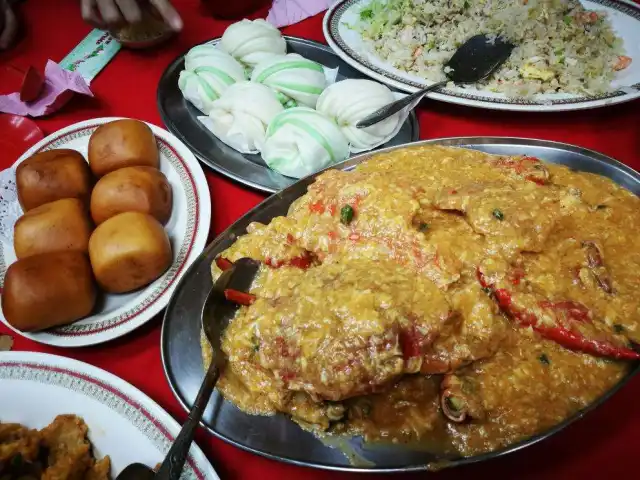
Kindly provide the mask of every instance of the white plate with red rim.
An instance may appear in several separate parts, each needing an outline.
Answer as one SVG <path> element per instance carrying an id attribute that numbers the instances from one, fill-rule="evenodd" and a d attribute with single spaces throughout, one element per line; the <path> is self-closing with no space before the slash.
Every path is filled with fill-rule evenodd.
<path id="1" fill-rule="evenodd" d="M 52 422 L 57 415 L 72 414 L 82 417 L 89 429 L 88 437 L 92 444 L 94 456 L 99 459 L 108 454 L 112 463 L 111 477 L 115 478 L 130 463 L 140 462 L 153 468 L 163 460 L 180 429 L 179 424 L 149 397 L 123 380 L 107 372 L 82 362 L 54 355 L 29 352 L 0 352 L 0 377 L 1 391 L 6 394 L 0 396 L 0 423 L 19 423 L 31 428 L 40 429 Z M 220 478 L 195 442 L 191 447 L 181 480 L 214 480 Z"/>
<path id="2" fill-rule="evenodd" d="M 496 93 L 471 87 L 440 88 L 426 95 L 430 98 L 446 102 L 475 107 L 499 110 L 549 112 L 596 108 L 625 102 L 640 98 L 640 5 L 628 0 L 581 0 L 582 5 L 587 9 L 606 13 L 617 35 L 623 40 L 627 56 L 632 58 L 631 65 L 618 73 L 611 85 L 612 91 L 591 96 L 562 93 L 544 94 L 535 95 L 531 98 L 510 98 L 501 93 Z M 360 12 L 371 0 L 339 0 L 325 14 L 323 22 L 323 33 L 328 44 L 339 57 L 353 67 L 372 78 L 402 91 L 412 93 L 433 83 L 418 76 L 396 68 L 389 62 L 372 53 L 359 32 L 351 26 L 358 23 Z"/>
<path id="3" fill-rule="evenodd" d="M 211 210 L 210 195 L 205 176 L 199 163 L 189 149 L 177 138 L 165 130 L 149 124 L 157 140 L 160 154 L 160 170 L 165 174 L 172 188 L 173 204 L 171 216 L 165 227 L 171 242 L 173 257 L 172 265 L 161 277 L 147 286 L 127 294 L 100 294 L 94 313 L 72 324 L 40 332 L 28 333 L 17 331 L 8 324 L 0 308 L 0 321 L 16 332 L 37 342 L 62 347 L 77 347 L 98 344 L 123 336 L 152 319 L 166 306 L 177 283 L 188 267 L 199 255 L 206 244 L 210 224 Z M 79 151 L 86 157 L 90 135 L 99 126 L 118 118 L 97 118 L 72 125 L 54 133 L 36 144 L 18 159 L 13 168 L 35 153 L 56 148 L 69 148 Z M 0 288 L 4 283 L 6 268 L 17 260 L 13 247 L 3 242 L 0 245 Z"/>

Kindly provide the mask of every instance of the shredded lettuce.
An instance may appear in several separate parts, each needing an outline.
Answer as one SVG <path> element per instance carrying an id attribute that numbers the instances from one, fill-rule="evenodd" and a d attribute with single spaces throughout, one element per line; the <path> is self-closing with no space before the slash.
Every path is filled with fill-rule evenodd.
<path id="1" fill-rule="evenodd" d="M 362 33 L 372 38 L 375 38 L 382 34 L 388 26 L 394 25 L 400 22 L 404 15 L 413 13 L 414 8 L 411 0 L 373 0 L 363 7 L 359 12 L 360 23 L 359 27 Z"/>

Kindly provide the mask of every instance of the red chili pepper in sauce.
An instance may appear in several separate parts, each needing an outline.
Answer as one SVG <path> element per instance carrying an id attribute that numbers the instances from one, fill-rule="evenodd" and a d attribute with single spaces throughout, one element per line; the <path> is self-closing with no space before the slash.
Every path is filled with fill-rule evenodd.
<path id="1" fill-rule="evenodd" d="M 256 296 L 252 294 L 232 289 L 224 289 L 224 295 L 227 300 L 235 303 L 240 305 L 247 306 L 251 305 L 256 301 Z"/>
<path id="2" fill-rule="evenodd" d="M 542 186 L 546 185 L 547 182 L 543 179 L 532 175 L 529 175 L 524 178 L 527 180 L 537 184 L 538 185 Z"/>
<path id="3" fill-rule="evenodd" d="M 290 266 L 305 269 L 309 268 L 312 264 L 313 258 L 310 252 L 306 252 L 302 255 L 286 260 L 275 260 L 269 257 L 265 261 L 266 265 L 272 268 L 280 268 L 284 266 Z"/>
<path id="4" fill-rule="evenodd" d="M 629 348 L 621 347 L 615 345 L 608 342 L 587 338 L 581 334 L 567 329 L 561 326 L 554 327 L 550 327 L 543 325 L 537 325 L 532 328 L 537 332 L 547 339 L 554 341 L 562 346 L 571 350 L 579 351 L 593 355 L 611 358 L 619 360 L 640 360 L 640 354 Z"/>
<path id="5" fill-rule="evenodd" d="M 288 262 L 290 266 L 295 267 L 302 269 L 306 269 L 310 267 L 311 263 L 311 258 L 308 256 L 298 256 L 300 257 L 295 257 L 289 260 L 289 262 Z"/>
<path id="6" fill-rule="evenodd" d="M 573 320 L 591 323 L 590 311 L 587 307 L 580 303 L 572 301 L 552 302 L 547 301 L 539 303 L 541 307 L 565 312 L 568 317 Z"/>
<path id="7" fill-rule="evenodd" d="M 275 260 L 268 256 L 265 260 L 265 264 L 270 267 L 273 268 L 279 268 L 285 264 L 285 262 L 281 260 Z"/>
<path id="8" fill-rule="evenodd" d="M 229 260 L 223 257 L 217 257 L 215 260 L 217 266 L 220 270 L 225 271 L 229 269 L 233 266 L 233 263 Z"/>
<path id="9" fill-rule="evenodd" d="M 319 200 L 315 202 L 310 204 L 309 205 L 309 209 L 311 212 L 321 214 L 325 212 L 325 207 L 322 201 Z"/>
<path id="10" fill-rule="evenodd" d="M 590 339 L 578 332 L 570 330 L 562 325 L 558 324 L 551 326 L 541 323 L 535 314 L 518 309 L 513 305 L 511 294 L 505 289 L 496 289 L 493 284 L 489 284 L 483 273 L 478 269 L 476 273 L 481 286 L 490 290 L 502 310 L 518 322 L 522 326 L 529 326 L 544 338 L 551 340 L 568 349 L 582 352 L 597 356 L 612 358 L 620 360 L 640 360 L 640 354 L 629 348 L 618 346 L 607 341 Z M 540 306 L 564 310 L 570 318 L 580 321 L 590 321 L 589 313 L 585 306 L 571 301 L 562 302 L 543 302 Z"/>
<path id="11" fill-rule="evenodd" d="M 336 204 L 330 204 L 329 209 L 330 214 L 333 216 L 336 214 L 337 208 Z"/>

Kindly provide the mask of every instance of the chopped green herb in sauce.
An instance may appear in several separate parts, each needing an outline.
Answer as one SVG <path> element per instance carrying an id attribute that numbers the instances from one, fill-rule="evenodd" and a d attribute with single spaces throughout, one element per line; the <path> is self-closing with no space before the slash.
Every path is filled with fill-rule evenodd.
<path id="1" fill-rule="evenodd" d="M 426 232 L 429 228 L 429 224 L 424 222 L 423 222 L 419 224 L 418 229 L 421 232 Z"/>
<path id="2" fill-rule="evenodd" d="M 258 336 L 254 333 L 251 338 L 252 348 L 254 352 L 255 353 L 259 352 L 260 348 L 260 340 Z"/>
<path id="3" fill-rule="evenodd" d="M 354 215 L 354 210 L 350 205 L 346 205 L 341 208 L 340 215 L 340 221 L 345 225 L 349 225 L 353 219 Z"/>
<path id="4" fill-rule="evenodd" d="M 10 462 L 12 467 L 17 468 L 22 466 L 23 462 L 23 458 L 21 453 L 18 453 L 12 457 Z"/>
<path id="5" fill-rule="evenodd" d="M 622 325 L 618 324 L 614 324 L 613 326 L 615 333 L 616 333 L 620 334 L 625 332 L 625 327 Z"/>
<path id="6" fill-rule="evenodd" d="M 464 405 L 463 401 L 462 400 L 452 396 L 449 396 L 445 398 L 447 405 L 451 411 L 455 412 L 459 412 L 463 409 Z"/>
<path id="7" fill-rule="evenodd" d="M 596 209 L 599 210 L 603 210 L 608 208 L 608 206 L 603 204 L 600 204 L 596 206 Z"/>
<path id="8" fill-rule="evenodd" d="M 551 363 L 549 358 L 546 354 L 542 353 L 538 358 L 538 359 L 541 363 L 545 365 L 549 365 Z"/>
<path id="9" fill-rule="evenodd" d="M 497 208 L 493 210 L 492 214 L 496 219 L 501 221 L 504 220 L 504 216 L 503 212 L 499 209 L 498 210 Z"/>
<path id="10" fill-rule="evenodd" d="M 572 17 L 568 15 L 566 15 L 563 19 L 564 22 L 567 26 L 572 24 Z"/>

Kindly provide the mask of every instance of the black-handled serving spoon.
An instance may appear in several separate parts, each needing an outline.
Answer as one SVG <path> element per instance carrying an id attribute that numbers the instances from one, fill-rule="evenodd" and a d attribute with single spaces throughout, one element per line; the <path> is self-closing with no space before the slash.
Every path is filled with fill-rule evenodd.
<path id="1" fill-rule="evenodd" d="M 507 60 L 515 46 L 499 37 L 483 35 L 474 35 L 458 48 L 451 58 L 444 66 L 444 72 L 448 79 L 431 85 L 401 99 L 386 105 L 375 111 L 361 120 L 355 125 L 359 128 L 366 128 L 382 121 L 400 111 L 415 101 L 419 101 L 430 91 L 446 85 L 450 81 L 459 84 L 466 84 L 475 83 L 487 77 L 503 64 Z"/>
<path id="2" fill-rule="evenodd" d="M 227 359 L 221 348 L 221 340 L 223 332 L 235 315 L 238 308 L 237 304 L 227 300 L 224 293 L 228 289 L 244 292 L 248 291 L 260 267 L 260 263 L 250 258 L 242 258 L 233 263 L 232 267 L 222 273 L 213 286 L 205 302 L 202 312 L 202 327 L 206 337 L 210 344 L 213 352 L 212 359 L 194 403 L 187 419 L 164 460 L 156 472 L 146 465 L 139 463 L 130 464 L 118 475 L 116 480 L 178 480 L 181 475 L 196 431 L 218 379 L 226 364 Z"/>

